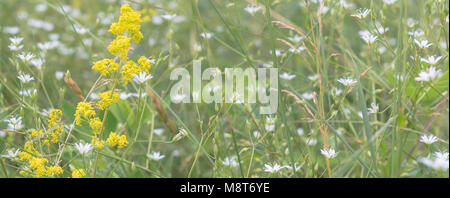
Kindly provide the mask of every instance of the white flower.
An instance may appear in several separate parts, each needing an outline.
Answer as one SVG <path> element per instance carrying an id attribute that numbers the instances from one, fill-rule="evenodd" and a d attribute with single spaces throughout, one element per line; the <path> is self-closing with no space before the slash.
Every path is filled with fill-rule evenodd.
<path id="1" fill-rule="evenodd" d="M 429 81 L 434 79 L 439 78 L 443 75 L 441 71 L 442 70 L 435 70 L 437 69 L 433 66 L 432 66 L 427 69 L 420 72 L 418 77 L 415 78 L 415 80 L 420 82 L 421 81 Z"/>
<path id="2" fill-rule="evenodd" d="M 327 158 L 332 158 L 336 157 L 338 153 L 332 148 L 328 148 L 330 149 L 321 149 L 321 154 L 325 156 Z"/>
<path id="3" fill-rule="evenodd" d="M 162 134 L 164 131 L 164 129 L 160 128 L 156 128 L 156 130 L 155 128 L 153 132 L 157 135 L 162 135 Z"/>
<path id="4" fill-rule="evenodd" d="M 388 5 L 390 5 L 396 2 L 398 0 L 383 0 L 384 3 Z"/>
<path id="5" fill-rule="evenodd" d="M 23 48 L 23 44 L 22 46 L 21 43 L 23 39 L 22 37 L 12 37 L 10 38 L 11 44 L 7 47 L 9 47 L 11 51 L 17 51 Z"/>
<path id="6" fill-rule="evenodd" d="M 434 65 L 438 63 L 443 57 L 441 56 L 437 57 L 433 56 L 429 56 L 427 59 L 421 58 L 421 61 L 427 63 L 431 65 Z"/>
<path id="7" fill-rule="evenodd" d="M 160 16 L 166 20 L 171 21 L 177 17 L 177 15 L 175 14 L 165 14 Z"/>
<path id="8" fill-rule="evenodd" d="M 359 8 L 361 9 L 357 9 L 357 13 L 350 16 L 355 17 L 360 19 L 364 19 L 371 11 L 370 9 L 362 8 L 364 9 Z"/>
<path id="9" fill-rule="evenodd" d="M 301 96 L 302 98 L 306 100 L 310 100 L 314 98 L 314 94 L 312 93 L 303 93 Z"/>
<path id="10" fill-rule="evenodd" d="M 35 89 L 26 89 L 28 90 L 23 90 L 19 91 L 19 95 L 24 96 L 30 97 L 36 94 L 37 92 L 37 90 Z"/>
<path id="11" fill-rule="evenodd" d="M 87 143 L 85 144 L 81 143 L 77 143 L 76 142 L 75 147 L 78 151 L 79 153 L 83 155 L 86 154 L 94 148 L 92 144 Z"/>
<path id="12" fill-rule="evenodd" d="M 8 154 L 6 155 L 1 155 L 0 157 L 7 158 L 14 158 L 19 154 L 20 150 L 18 149 L 14 151 L 15 150 L 11 149 L 9 151 L 8 149 Z"/>
<path id="13" fill-rule="evenodd" d="M 223 163 L 222 161 L 223 166 L 228 166 L 235 167 L 239 165 L 237 161 L 236 162 L 236 157 L 234 156 L 232 157 L 228 157 L 224 158 Z"/>
<path id="14" fill-rule="evenodd" d="M 301 41 L 306 37 L 303 36 L 296 35 L 292 37 L 289 37 L 289 41 L 290 40 L 294 42 L 297 43 Z"/>
<path id="15" fill-rule="evenodd" d="M 179 93 L 172 96 L 171 94 L 171 98 L 172 102 L 176 103 L 180 103 L 186 96 L 185 94 L 181 94 Z"/>
<path id="16" fill-rule="evenodd" d="M 294 53 L 299 53 L 305 50 L 306 48 L 302 46 L 299 47 L 295 49 L 296 48 L 291 48 L 290 47 L 289 52 Z"/>
<path id="17" fill-rule="evenodd" d="M 422 135 L 420 138 L 420 142 L 427 144 L 432 144 L 438 141 L 438 138 L 435 136 L 431 134 L 429 135 Z"/>
<path id="18" fill-rule="evenodd" d="M 151 154 L 147 154 L 147 157 L 152 160 L 158 161 L 164 158 L 165 156 L 166 155 L 161 155 L 160 152 L 154 152 Z"/>
<path id="19" fill-rule="evenodd" d="M 18 78 L 22 83 L 27 83 L 34 80 L 34 77 L 33 77 L 28 74 L 21 74 L 23 75 L 19 75 Z"/>
<path id="20" fill-rule="evenodd" d="M 302 168 L 302 166 L 299 166 L 298 163 L 296 163 L 294 164 L 295 172 L 296 172 L 301 169 L 299 168 Z M 282 166 L 282 168 L 286 168 L 287 169 L 292 170 L 292 166 L 288 165 L 284 165 L 286 166 Z"/>
<path id="21" fill-rule="evenodd" d="M 297 134 L 300 136 L 304 135 L 304 130 L 302 128 L 298 128 L 297 130 Z"/>
<path id="22" fill-rule="evenodd" d="M 241 95 L 237 92 L 233 92 L 231 98 L 229 98 L 229 102 L 231 103 L 240 104 L 244 102 Z"/>
<path id="23" fill-rule="evenodd" d="M 15 131 L 19 130 L 23 128 L 22 121 L 22 117 L 17 117 L 13 116 L 7 120 L 4 121 L 8 123 L 8 130 Z"/>
<path id="24" fill-rule="evenodd" d="M 34 66 L 39 68 L 40 67 L 43 65 L 43 60 L 39 58 L 34 59 L 30 60 L 30 64 L 32 64 Z"/>
<path id="25" fill-rule="evenodd" d="M 244 9 L 244 10 L 251 14 L 252 15 L 262 9 L 262 7 L 250 4 Z"/>
<path id="26" fill-rule="evenodd" d="M 449 160 L 447 159 L 438 158 L 432 159 L 424 158 L 420 158 L 419 161 L 420 162 L 425 165 L 436 170 L 441 170 L 445 171 L 448 170 L 449 166 Z"/>
<path id="27" fill-rule="evenodd" d="M 320 77 L 319 76 L 318 74 L 316 74 L 308 76 L 308 79 L 312 81 L 316 80 Z"/>
<path id="28" fill-rule="evenodd" d="M 56 71 L 55 74 L 56 79 L 60 80 L 64 78 L 65 73 L 61 71 Z"/>
<path id="29" fill-rule="evenodd" d="M 368 109 L 368 113 L 370 114 L 374 114 L 378 112 L 379 108 L 379 106 L 377 104 L 373 103 L 371 103 L 371 107 L 369 108 Z"/>
<path id="30" fill-rule="evenodd" d="M 316 145 L 318 141 L 316 140 L 318 139 L 310 138 L 305 138 L 305 143 L 310 146 L 312 146 Z"/>
<path id="31" fill-rule="evenodd" d="M 356 83 L 357 81 L 354 79 L 347 77 L 346 78 L 342 78 L 338 79 L 338 82 L 346 86 L 350 86 Z"/>
<path id="32" fill-rule="evenodd" d="M 291 80 L 297 76 L 295 75 L 289 75 L 291 74 L 284 72 L 286 73 L 281 74 L 280 77 L 281 78 L 285 80 Z"/>
<path id="33" fill-rule="evenodd" d="M 333 95 L 337 96 L 341 94 L 343 91 L 342 90 L 337 88 L 333 88 L 331 91 Z"/>
<path id="34" fill-rule="evenodd" d="M 423 49 L 427 48 L 433 45 L 433 44 L 428 42 L 428 40 L 420 40 L 420 41 L 416 39 L 414 41 L 417 45 L 419 47 Z"/>
<path id="35" fill-rule="evenodd" d="M 266 131 L 271 132 L 275 130 L 275 119 L 272 117 L 266 117 L 266 121 L 265 128 Z"/>
<path id="36" fill-rule="evenodd" d="M 140 72 L 138 75 L 134 74 L 133 77 L 134 77 L 133 79 L 136 83 L 141 84 L 142 84 L 151 79 L 152 79 L 152 76 L 151 75 L 146 73 L 147 72 Z"/>
<path id="37" fill-rule="evenodd" d="M 207 33 L 203 32 L 199 35 L 203 38 L 205 38 L 209 39 L 213 36 L 212 35 L 211 33 Z"/>
<path id="38" fill-rule="evenodd" d="M 449 154 L 450 153 L 446 152 L 440 151 L 442 152 L 436 152 L 433 154 L 436 159 L 440 159 L 447 160 L 449 159 Z"/>
<path id="39" fill-rule="evenodd" d="M 273 173 L 280 171 L 283 167 L 282 168 L 279 164 L 275 163 L 274 162 L 273 166 L 269 164 L 266 164 L 264 165 L 265 167 L 264 171 L 266 172 Z"/>
<path id="40" fill-rule="evenodd" d="M 34 58 L 35 56 L 35 55 L 31 53 L 27 53 L 23 52 L 23 53 L 17 55 L 18 58 L 25 62 L 27 62 Z"/>
<path id="41" fill-rule="evenodd" d="M 425 35 L 424 31 L 420 30 L 415 30 L 417 31 L 409 32 L 408 31 L 408 35 L 414 37 L 421 37 Z"/>
<path id="42" fill-rule="evenodd" d="M 359 33 L 361 38 L 367 43 L 370 44 L 374 43 L 377 39 L 378 37 L 370 33 L 369 31 L 365 30 L 364 31 L 360 31 Z"/>
<path id="43" fill-rule="evenodd" d="M 5 26 L 3 29 L 5 33 L 14 35 L 19 33 L 20 30 L 19 27 L 13 26 Z"/>

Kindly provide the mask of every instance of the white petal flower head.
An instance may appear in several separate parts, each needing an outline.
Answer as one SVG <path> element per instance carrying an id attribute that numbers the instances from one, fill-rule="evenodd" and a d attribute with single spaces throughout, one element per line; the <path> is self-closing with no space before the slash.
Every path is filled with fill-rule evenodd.
<path id="1" fill-rule="evenodd" d="M 318 79 L 319 77 L 319 75 L 317 74 L 312 75 L 308 76 L 308 79 L 312 81 L 314 81 Z"/>
<path id="2" fill-rule="evenodd" d="M 291 80 L 295 78 L 296 76 L 297 75 L 292 75 L 288 73 L 284 72 L 286 73 L 281 74 L 280 77 L 282 79 L 287 80 Z"/>
<path id="3" fill-rule="evenodd" d="M 36 67 L 39 68 L 43 65 L 44 61 L 40 58 L 38 58 L 30 60 L 30 64 L 31 64 Z"/>
<path id="4" fill-rule="evenodd" d="M 276 163 L 272 164 L 274 165 L 266 164 L 264 165 L 265 167 L 264 171 L 267 172 L 272 173 L 279 172 L 283 167 Z"/>
<path id="5" fill-rule="evenodd" d="M 18 58 L 25 62 L 27 62 L 34 58 L 35 56 L 35 55 L 31 53 L 27 53 L 23 52 L 23 53 L 17 55 Z"/>
<path id="6" fill-rule="evenodd" d="M 438 138 L 435 136 L 431 134 L 429 135 L 422 135 L 420 139 L 420 142 L 427 144 L 429 144 L 429 145 L 434 143 L 438 141 Z"/>
<path id="7" fill-rule="evenodd" d="M 374 43 L 377 39 L 378 38 L 377 36 L 370 33 L 369 31 L 365 30 L 364 31 L 360 31 L 359 33 L 361 38 L 367 43 L 370 44 Z"/>
<path id="8" fill-rule="evenodd" d="M 426 81 L 430 81 L 434 79 L 436 79 L 442 77 L 443 74 L 441 70 L 437 69 L 433 66 L 432 66 L 427 69 L 420 72 L 418 77 L 415 78 L 415 80 L 421 82 Z"/>
<path id="9" fill-rule="evenodd" d="M 371 114 L 376 114 L 378 111 L 379 110 L 379 106 L 377 104 L 373 103 L 371 103 L 371 107 L 369 108 L 368 109 L 368 113 Z"/>
<path id="10" fill-rule="evenodd" d="M 269 132 L 271 132 L 275 130 L 275 118 L 271 117 L 267 117 L 266 119 L 265 130 Z"/>
<path id="11" fill-rule="evenodd" d="M 250 5 L 247 5 L 247 7 L 243 9 L 246 11 L 252 15 L 253 15 L 257 12 L 263 8 L 261 6 L 257 6 L 252 4 L 248 4 Z"/>
<path id="12" fill-rule="evenodd" d="M 18 117 L 12 116 L 12 117 L 4 121 L 8 123 L 8 130 L 15 131 L 19 130 L 23 128 L 22 121 L 22 117 Z"/>
<path id="13" fill-rule="evenodd" d="M 224 158 L 223 163 L 222 161 L 223 166 L 227 166 L 236 167 L 239 165 L 237 161 L 236 162 L 236 157 L 234 156 L 232 157 L 228 157 Z"/>
<path id="14" fill-rule="evenodd" d="M 312 146 L 316 145 L 318 141 L 316 140 L 318 139 L 310 138 L 305 138 L 305 141 L 307 145 Z"/>
<path id="15" fill-rule="evenodd" d="M 314 94 L 312 93 L 303 93 L 301 96 L 302 98 L 306 100 L 310 100 L 314 98 Z"/>
<path id="16" fill-rule="evenodd" d="M 416 39 L 414 41 L 417 45 L 418 47 L 424 49 L 428 48 L 434 44 L 430 43 L 429 42 L 428 40 L 420 40 L 420 41 Z"/>
<path id="17" fill-rule="evenodd" d="M 26 84 L 27 83 L 34 80 L 34 77 L 33 77 L 28 74 L 21 74 L 23 75 L 19 75 L 18 78 L 21 82 Z"/>
<path id="18" fill-rule="evenodd" d="M 151 154 L 147 154 L 147 157 L 152 160 L 158 161 L 164 158 L 165 156 L 166 155 L 161 155 L 160 152 L 154 152 Z"/>
<path id="19" fill-rule="evenodd" d="M 87 154 L 88 153 L 94 148 L 92 144 L 86 143 L 85 144 L 81 143 L 77 143 L 76 142 L 75 147 L 81 155 Z"/>
<path id="20" fill-rule="evenodd" d="M 447 159 L 437 158 L 433 159 L 425 158 L 420 158 L 419 161 L 420 162 L 428 167 L 432 168 L 432 169 L 445 171 L 448 170 L 449 166 L 449 160 Z"/>
<path id="21" fill-rule="evenodd" d="M 206 37 L 206 39 L 210 39 L 212 36 L 212 34 L 210 33 L 202 32 L 200 35 L 201 37 L 205 39 Z"/>
<path id="22" fill-rule="evenodd" d="M 431 65 L 436 65 L 443 57 L 441 56 L 437 57 L 433 56 L 429 56 L 427 59 L 423 58 L 421 58 L 421 61 L 427 63 Z"/>
<path id="23" fill-rule="evenodd" d="M 433 154 L 436 159 L 440 159 L 447 160 L 449 159 L 449 154 L 450 153 L 446 152 L 440 151 L 442 152 L 436 152 Z"/>
<path id="24" fill-rule="evenodd" d="M 362 8 L 358 9 L 356 14 L 350 15 L 353 17 L 355 17 L 361 20 L 362 19 L 363 19 L 372 11 L 369 9 L 365 8 Z"/>
<path id="25" fill-rule="evenodd" d="M 325 156 L 325 157 L 330 159 L 336 157 L 338 153 L 339 152 L 337 152 L 332 148 L 327 149 L 323 148 L 325 149 L 321 149 L 321 154 Z"/>
<path id="26" fill-rule="evenodd" d="M 177 15 L 175 14 L 165 14 L 160 16 L 166 20 L 171 21 L 177 17 Z"/>
<path id="27" fill-rule="evenodd" d="M 299 128 L 297 129 L 297 133 L 299 136 L 303 136 L 304 135 L 304 131 L 303 128 Z"/>
<path id="28" fill-rule="evenodd" d="M 139 84 L 142 84 L 151 79 L 152 79 L 152 76 L 151 75 L 146 73 L 147 72 L 140 72 L 140 73 L 136 75 L 135 73 L 133 76 L 134 77 L 133 80 L 134 81 Z"/>
<path id="29" fill-rule="evenodd" d="M 1 155 L 0 157 L 7 158 L 14 158 L 19 154 L 20 150 L 18 149 L 14 151 L 14 149 L 10 149 L 6 155 Z"/>
<path id="30" fill-rule="evenodd" d="M 22 44 L 20 43 L 24 40 L 23 39 L 22 37 L 13 37 L 9 38 L 11 42 L 11 44 L 17 45 Z"/>
<path id="31" fill-rule="evenodd" d="M 338 82 L 344 85 L 345 86 L 351 86 L 357 82 L 356 80 L 352 78 L 346 77 L 347 78 L 342 78 L 338 79 Z"/>

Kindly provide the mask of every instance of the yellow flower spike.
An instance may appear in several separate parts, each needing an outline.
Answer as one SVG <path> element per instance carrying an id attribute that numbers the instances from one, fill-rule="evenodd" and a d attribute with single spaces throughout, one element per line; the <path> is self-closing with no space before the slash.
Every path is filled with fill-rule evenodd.
<path id="1" fill-rule="evenodd" d="M 43 133 L 43 131 L 42 130 L 36 131 L 38 130 L 32 130 L 31 135 L 33 138 L 36 138 L 42 135 Z"/>
<path id="2" fill-rule="evenodd" d="M 123 81 L 124 85 L 127 85 L 132 79 L 134 74 L 138 74 L 139 72 L 139 67 L 135 62 L 130 60 L 131 61 L 127 61 L 126 63 L 122 68 L 121 72 L 122 76 L 121 80 Z"/>
<path id="3" fill-rule="evenodd" d="M 118 64 L 113 61 L 115 60 L 109 59 L 104 59 L 93 63 L 92 70 L 95 70 L 102 74 L 102 75 L 106 77 L 111 74 L 118 70 L 119 65 Z"/>
<path id="4" fill-rule="evenodd" d="M 84 178 L 86 175 L 85 171 L 83 170 L 85 169 L 77 169 L 73 171 L 72 174 L 72 178 Z"/>
<path id="5" fill-rule="evenodd" d="M 89 124 L 91 128 L 92 129 L 94 134 L 99 134 L 102 126 L 102 122 L 101 121 L 98 117 L 94 117 L 89 120 Z"/>
<path id="6" fill-rule="evenodd" d="M 81 122 L 83 117 L 86 119 L 89 119 L 95 116 L 95 112 L 93 109 L 92 105 L 89 103 L 83 102 L 79 102 L 77 105 L 76 111 L 74 117 L 75 115 L 75 119 L 76 125 L 81 126 Z"/>
<path id="7" fill-rule="evenodd" d="M 50 112 L 49 117 L 50 119 L 48 121 L 49 126 L 47 127 L 51 128 L 55 126 L 59 125 L 59 124 L 61 121 L 60 116 L 62 115 L 62 111 L 59 109 L 54 109 Z"/>
<path id="8" fill-rule="evenodd" d="M 128 4 L 124 4 L 121 8 L 121 15 L 119 18 L 119 22 L 117 23 L 113 23 L 110 28 L 109 31 L 117 36 L 117 37 L 124 36 L 125 32 L 127 35 L 125 36 L 129 36 L 138 44 L 143 37 L 142 33 L 140 31 L 141 15 L 138 11 L 134 11 Z"/>
<path id="9" fill-rule="evenodd" d="M 115 132 L 111 132 L 108 138 L 107 137 L 107 142 L 109 146 L 114 147 L 114 146 L 118 146 L 118 148 L 123 148 L 127 146 L 128 144 L 128 143 L 127 139 L 125 135 L 120 135 L 122 136 L 117 135 Z"/>
<path id="10" fill-rule="evenodd" d="M 117 55 L 118 54 L 121 60 L 125 61 L 128 60 L 128 53 L 130 46 L 130 42 L 131 38 L 124 36 L 119 36 L 114 40 L 112 41 L 108 47 L 108 51 L 113 55 Z"/>
<path id="11" fill-rule="evenodd" d="M 95 146 L 98 150 L 100 150 L 104 147 L 105 141 L 101 140 L 97 137 L 96 136 L 92 136 L 92 140 L 91 144 Z"/>
<path id="12" fill-rule="evenodd" d="M 115 92 L 109 91 L 99 94 L 99 96 L 101 99 L 101 100 L 97 102 L 97 106 L 102 110 L 104 110 L 112 104 L 118 102 L 120 97 L 120 94 Z"/>
<path id="13" fill-rule="evenodd" d="M 148 75 L 149 70 L 151 66 L 150 61 L 148 58 L 141 56 L 139 60 L 138 61 L 139 65 L 139 69 L 138 73 L 142 72 L 146 72 Z"/>

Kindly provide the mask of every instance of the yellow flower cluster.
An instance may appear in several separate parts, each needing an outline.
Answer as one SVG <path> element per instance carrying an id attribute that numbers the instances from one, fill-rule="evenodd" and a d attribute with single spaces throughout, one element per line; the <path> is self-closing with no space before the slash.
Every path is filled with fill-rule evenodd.
<path id="1" fill-rule="evenodd" d="M 118 64 L 113 61 L 115 60 L 109 59 L 104 59 L 93 63 L 92 70 L 95 70 L 102 74 L 102 75 L 106 77 L 111 74 L 118 70 L 119 65 Z"/>
<path id="2" fill-rule="evenodd" d="M 77 105 L 76 111 L 74 117 L 75 115 L 75 121 L 76 125 L 81 126 L 82 118 L 89 119 L 90 119 L 94 118 L 96 114 L 91 104 L 89 103 L 83 102 L 79 102 Z"/>
<path id="3" fill-rule="evenodd" d="M 65 126 L 61 124 L 61 120 L 62 112 L 60 109 L 53 109 L 50 113 L 49 115 L 48 126 L 50 130 L 49 134 L 48 134 L 50 141 L 54 143 L 57 143 L 59 138 L 64 127 Z"/>
<path id="4" fill-rule="evenodd" d="M 30 141 L 26 142 L 24 147 L 24 151 L 19 153 L 18 155 L 19 155 L 20 160 L 25 161 L 28 163 L 20 172 L 21 175 L 39 178 L 46 177 L 51 177 L 57 175 L 59 175 L 63 173 L 63 169 L 59 166 L 48 166 L 46 165 L 50 162 L 45 158 L 43 158 L 39 157 L 40 153 L 35 149 L 34 144 L 33 142 Z"/>
<path id="5" fill-rule="evenodd" d="M 111 54 L 116 55 L 118 54 L 121 60 L 125 61 L 129 58 L 127 58 L 130 45 L 130 40 L 132 39 L 126 36 L 119 36 L 115 39 L 117 40 L 112 41 L 108 47 L 108 50 Z"/>
<path id="6" fill-rule="evenodd" d="M 95 134 L 99 134 L 102 126 L 102 122 L 101 121 L 98 117 L 93 117 L 95 118 L 91 118 L 89 121 L 89 124 L 91 128 Z"/>
<path id="7" fill-rule="evenodd" d="M 77 169 L 73 171 L 72 174 L 72 178 L 84 178 L 86 175 L 85 171 L 82 169 Z"/>
<path id="8" fill-rule="evenodd" d="M 121 15 L 119 18 L 119 22 L 117 23 L 113 23 L 111 26 L 109 31 L 114 34 L 118 37 L 123 35 L 126 33 L 128 37 L 129 36 L 138 44 L 143 37 L 142 33 L 140 31 L 140 23 L 142 22 L 140 13 L 133 10 L 129 5 L 130 4 L 124 4 L 121 8 L 121 12 L 120 10 Z"/>
<path id="9" fill-rule="evenodd" d="M 104 147 L 105 141 L 101 140 L 97 137 L 96 136 L 92 136 L 92 140 L 91 144 L 95 146 L 98 150 L 100 150 Z"/>
<path id="10" fill-rule="evenodd" d="M 97 106 L 102 110 L 103 110 L 110 106 L 111 104 L 116 103 L 119 101 L 120 94 L 112 91 L 106 91 L 108 92 L 100 93 L 99 96 L 101 99 L 101 100 L 97 102 Z"/>
<path id="11" fill-rule="evenodd" d="M 36 131 L 38 130 L 32 130 L 31 135 L 33 138 L 36 138 L 42 135 L 43 133 L 43 131 L 42 130 Z"/>
<path id="12" fill-rule="evenodd" d="M 122 76 L 122 80 L 125 86 L 126 85 L 132 80 L 132 79 L 135 74 L 139 74 L 140 72 L 144 72 L 148 74 L 148 70 L 149 70 L 151 66 L 150 64 L 150 60 L 144 57 L 140 57 L 140 58 L 137 65 L 134 61 L 127 61 L 127 62 L 123 67 L 121 71 Z"/>
<path id="13" fill-rule="evenodd" d="M 128 143 L 127 139 L 125 135 L 120 135 L 122 136 L 117 135 L 115 132 L 111 132 L 107 140 L 108 144 L 113 147 L 117 145 L 119 149 L 120 148 L 123 148 L 127 146 L 128 144 Z"/>

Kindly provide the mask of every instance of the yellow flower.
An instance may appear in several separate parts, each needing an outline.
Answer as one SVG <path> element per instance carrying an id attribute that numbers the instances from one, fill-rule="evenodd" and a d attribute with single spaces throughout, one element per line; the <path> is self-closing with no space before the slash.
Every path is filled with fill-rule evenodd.
<path id="1" fill-rule="evenodd" d="M 123 148 L 127 146 L 128 144 L 128 143 L 127 139 L 125 135 L 120 135 L 122 136 L 117 135 L 115 132 L 111 132 L 107 140 L 107 143 L 111 146 L 113 147 L 117 145 L 119 149 L 120 148 Z"/>
<path id="2" fill-rule="evenodd" d="M 140 31 L 141 15 L 139 12 L 132 10 L 128 3 L 121 6 L 121 15 L 119 18 L 119 22 L 117 23 L 113 23 L 111 26 L 109 31 L 117 36 L 117 37 L 122 36 L 126 33 L 138 44 L 143 37 L 142 33 Z"/>
<path id="3" fill-rule="evenodd" d="M 92 105 L 88 103 L 84 102 L 79 102 L 77 105 L 75 116 L 76 125 L 81 126 L 82 117 L 86 118 L 84 119 L 89 119 L 95 116 L 95 112 L 93 109 Z"/>
<path id="4" fill-rule="evenodd" d="M 114 72 L 118 70 L 119 65 L 118 64 L 113 61 L 115 60 L 109 59 L 104 59 L 93 63 L 92 70 L 95 70 L 102 74 L 102 75 L 106 77 Z"/>
<path id="5" fill-rule="evenodd" d="M 97 137 L 96 136 L 92 136 L 92 140 L 91 144 L 95 146 L 96 146 L 96 148 L 100 150 L 104 147 L 105 141 L 101 140 Z"/>
<path id="6" fill-rule="evenodd" d="M 109 52 L 114 55 L 120 54 L 119 55 L 120 59 L 124 60 L 124 61 L 128 60 L 128 53 L 130 45 L 130 38 L 125 36 L 119 36 L 114 40 L 112 41 L 108 47 Z"/>
<path id="7" fill-rule="evenodd" d="M 86 176 L 86 174 L 84 170 L 82 169 L 77 169 L 73 171 L 72 174 L 72 178 L 82 178 Z"/>
<path id="8" fill-rule="evenodd" d="M 149 70 L 151 66 L 150 64 L 150 60 L 148 58 L 141 56 L 139 60 L 138 59 L 139 67 L 139 71 L 138 73 L 142 72 L 146 72 L 148 75 L 148 70 Z"/>
<path id="9" fill-rule="evenodd" d="M 127 61 L 127 62 L 122 68 L 121 72 L 122 76 L 122 80 L 124 84 L 125 85 L 126 85 L 132 80 L 133 76 L 139 74 L 140 72 L 144 72 L 147 74 L 149 73 L 148 69 L 149 70 L 151 66 L 150 62 L 147 58 L 143 57 L 140 57 L 140 58 L 137 65 L 134 61 Z"/>
<path id="10" fill-rule="evenodd" d="M 49 166 L 51 167 L 47 167 L 46 174 L 47 177 L 52 177 L 50 176 L 58 175 L 63 173 L 63 169 L 59 166 Z"/>
<path id="11" fill-rule="evenodd" d="M 102 122 L 101 121 L 98 117 L 93 117 L 95 118 L 91 118 L 89 121 L 89 124 L 95 134 L 99 134 L 102 126 Z"/>
<path id="12" fill-rule="evenodd" d="M 32 137 L 36 138 L 43 134 L 43 131 L 42 130 L 36 131 L 38 130 L 32 130 L 31 135 Z"/>
<path id="13" fill-rule="evenodd" d="M 49 117 L 50 119 L 48 121 L 49 126 L 47 127 L 51 128 L 55 126 L 59 125 L 59 124 L 61 121 L 60 116 L 62 115 L 62 111 L 59 109 L 54 109 L 50 112 Z"/>
<path id="14" fill-rule="evenodd" d="M 120 95 L 121 94 L 110 91 L 109 91 L 99 94 L 99 96 L 101 99 L 102 100 L 98 101 L 97 106 L 102 110 L 106 109 L 108 107 L 113 103 L 117 103 L 119 100 Z"/>

